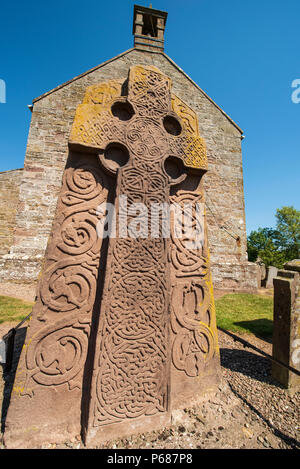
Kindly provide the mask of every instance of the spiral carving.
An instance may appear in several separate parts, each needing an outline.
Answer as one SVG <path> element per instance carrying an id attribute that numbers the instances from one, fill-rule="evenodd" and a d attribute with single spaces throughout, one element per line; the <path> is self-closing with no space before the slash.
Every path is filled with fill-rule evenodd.
<path id="1" fill-rule="evenodd" d="M 25 385 L 22 384 L 23 393 L 32 395 L 36 386 L 60 386 L 67 383 L 70 389 L 74 386 L 82 388 L 82 375 L 86 357 L 91 318 L 95 300 L 101 241 L 97 238 L 96 227 L 98 219 L 96 211 L 98 205 L 106 199 L 107 193 L 105 178 L 99 171 L 95 157 L 76 156 L 70 158 L 70 166 L 65 170 L 55 218 L 45 263 L 38 289 L 38 296 L 33 311 L 33 318 L 28 339 L 28 344 L 25 348 L 26 372 L 23 376 Z"/>
<path id="2" fill-rule="evenodd" d="M 205 231 L 203 211 L 196 208 L 203 206 L 203 194 L 194 192 L 180 191 L 176 195 L 171 198 L 174 207 L 179 206 L 179 219 L 175 217 L 177 213 L 171 212 L 171 260 L 176 272 L 176 276 L 196 275 L 206 275 L 208 267 L 207 235 Z M 185 214 L 183 219 L 183 212 Z"/>
<path id="3" fill-rule="evenodd" d="M 198 376 L 205 365 L 212 357 L 215 350 L 214 335 L 210 326 L 210 294 L 209 289 L 205 282 L 200 278 L 191 281 L 179 284 L 173 287 L 171 303 L 172 305 L 172 320 L 171 318 L 172 329 L 175 335 L 172 351 L 172 357 L 174 366 L 179 370 L 185 371 L 188 376 Z"/>
<path id="4" fill-rule="evenodd" d="M 171 295 L 171 323 L 173 335 L 172 356 L 172 362 L 175 368 L 189 377 L 198 377 L 207 365 L 215 355 L 216 349 L 216 333 L 213 327 L 212 320 L 213 300 L 209 283 L 210 275 L 207 242 L 207 237 L 204 225 L 205 221 L 204 214 L 196 210 L 196 204 L 204 201 L 202 192 L 179 191 L 176 195 L 172 197 L 172 202 L 183 210 L 185 205 L 191 207 L 186 221 L 189 231 L 183 232 L 181 237 L 176 236 L 176 221 L 173 217 L 170 253 L 172 278 L 174 283 Z M 203 235 L 200 244 L 191 250 L 194 234 L 197 227 Z"/>
<path id="5" fill-rule="evenodd" d="M 157 161 L 163 159 L 161 158 L 167 154 L 168 144 L 164 131 L 159 123 L 153 120 L 144 118 L 137 118 L 132 120 L 126 133 L 126 138 L 128 146 L 132 153 L 143 160 L 150 161 Z"/>
<path id="6" fill-rule="evenodd" d="M 117 96 L 118 85 L 113 82 L 89 88 L 83 104 L 78 106 L 69 142 L 71 149 L 82 152 L 73 154 L 64 173 L 62 186 L 42 277 L 40 283 L 31 331 L 25 351 L 26 363 L 25 395 L 39 387 L 52 387 L 51 396 L 59 395 L 61 400 L 66 387 L 82 389 L 83 371 L 89 346 L 89 360 L 94 355 L 92 371 L 88 423 L 88 433 L 95 435 L 97 428 L 124 422 L 128 419 L 155 416 L 158 421 L 170 408 L 170 373 L 179 372 L 189 377 L 196 377 L 213 356 L 215 344 L 211 324 L 212 308 L 210 291 L 207 286 L 208 258 L 206 241 L 201 247 L 188 248 L 185 241 L 191 241 L 189 233 L 184 232 L 180 239 L 173 232 L 171 240 L 165 239 L 160 224 L 164 215 L 150 211 L 154 204 L 169 204 L 171 186 L 183 181 L 190 169 L 206 169 L 205 148 L 197 133 L 195 124 L 188 126 L 189 112 L 185 112 L 183 105 L 178 106 L 183 119 L 172 110 L 171 97 L 171 80 L 153 67 L 136 66 L 129 69 L 128 98 Z M 151 238 L 140 233 L 135 237 L 130 235 L 135 230 L 132 224 L 127 237 L 109 238 L 108 252 L 102 260 L 106 260 L 105 277 L 98 282 L 101 249 L 106 245 L 98 238 L 96 227 L 105 210 L 98 212 L 97 207 L 107 200 L 109 180 L 105 172 L 116 179 L 115 195 L 116 207 L 120 205 L 122 196 L 126 196 L 129 204 L 141 201 L 150 215 L 149 222 L 157 224 L 157 238 Z M 201 199 L 202 193 L 184 191 L 176 194 L 175 201 L 178 205 Z M 180 159 L 179 174 L 174 178 L 166 172 L 165 161 L 170 157 Z M 96 315 L 100 301 L 98 331 L 89 345 L 92 311 Z M 133 111 L 123 119 L 115 113 L 117 101 L 124 104 Z M 192 211 L 190 223 L 193 229 L 202 223 Z M 118 158 L 117 149 L 125 150 L 126 158 Z M 133 222 L 133 215 L 129 213 L 128 220 Z M 79 394 L 69 393 L 66 398 Z"/>
<path id="7" fill-rule="evenodd" d="M 66 218 L 62 225 L 61 230 L 61 234 L 62 242 L 57 244 L 59 249 L 67 254 L 74 255 L 80 255 L 90 250 L 92 246 L 96 243 L 97 239 L 97 235 L 95 223 L 95 219 L 92 217 L 85 214 L 74 214 L 76 215 Z"/>
<path id="8" fill-rule="evenodd" d="M 75 260 L 71 259 L 64 259 L 55 263 L 45 272 L 44 277 L 45 281 L 42 285 L 40 291 L 40 295 L 43 303 L 51 310 L 60 313 L 77 310 L 84 314 L 91 309 L 96 287 L 96 278 L 92 271 L 84 267 L 85 258 L 79 258 Z"/>
<path id="9" fill-rule="evenodd" d="M 65 319 L 42 329 L 35 335 L 27 354 L 27 367 L 32 378 L 37 383 L 44 386 L 56 386 L 68 383 L 70 389 L 76 386 L 81 387 L 80 380 L 77 384 L 76 379 L 82 370 L 85 362 L 88 344 L 89 324 L 83 324 L 77 323 L 73 319 L 65 320 Z"/>

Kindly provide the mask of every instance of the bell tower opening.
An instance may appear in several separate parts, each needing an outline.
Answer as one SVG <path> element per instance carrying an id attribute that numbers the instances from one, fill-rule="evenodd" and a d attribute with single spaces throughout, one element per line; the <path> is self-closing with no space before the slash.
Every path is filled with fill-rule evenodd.
<path id="1" fill-rule="evenodd" d="M 135 5 L 134 6 L 133 25 L 134 47 L 155 52 L 163 52 L 164 48 L 164 34 L 167 17 L 167 12 L 141 6 Z"/>
<path id="2" fill-rule="evenodd" d="M 142 31 L 142 35 L 146 36 L 151 37 L 157 38 L 157 18 L 150 15 L 145 14 L 143 17 L 143 24 Z"/>

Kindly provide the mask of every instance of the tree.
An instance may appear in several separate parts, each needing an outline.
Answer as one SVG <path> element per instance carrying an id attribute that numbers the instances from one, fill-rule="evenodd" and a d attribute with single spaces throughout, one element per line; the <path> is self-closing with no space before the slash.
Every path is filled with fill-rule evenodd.
<path id="1" fill-rule="evenodd" d="M 248 253 L 248 258 L 250 262 L 255 262 L 259 256 L 267 266 L 272 265 L 280 268 L 286 260 L 284 254 L 279 250 L 278 243 L 278 239 L 279 233 L 275 230 L 271 228 L 258 228 L 258 231 L 252 231 L 248 237 L 247 243 Z"/>
<path id="2" fill-rule="evenodd" d="M 293 206 L 287 206 L 276 210 L 276 229 L 270 228 L 260 228 L 256 231 L 252 231 L 248 237 L 247 241 L 248 259 L 253 262 L 259 257 L 267 266 L 272 265 L 282 269 L 284 263 L 295 258 L 299 258 L 300 236 L 300 211 L 296 210 Z"/>
<path id="3" fill-rule="evenodd" d="M 276 210 L 277 229 L 279 234 L 278 239 L 279 244 L 286 252 L 286 254 L 289 258 L 289 260 L 299 258 L 300 244 L 300 211 L 296 210 L 293 206 L 285 206 Z"/>

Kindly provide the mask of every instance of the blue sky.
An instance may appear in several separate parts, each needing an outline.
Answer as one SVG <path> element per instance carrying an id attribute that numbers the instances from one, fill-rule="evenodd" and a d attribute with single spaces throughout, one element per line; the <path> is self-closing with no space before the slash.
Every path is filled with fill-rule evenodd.
<path id="1" fill-rule="evenodd" d="M 214 0 L 152 0 L 153 8 L 168 11 L 165 52 L 243 129 L 246 137 L 242 142 L 247 233 L 257 228 L 275 226 L 275 210 L 285 205 L 292 205 L 299 209 L 300 193 L 300 173 L 299 169 L 300 151 L 299 139 L 300 105 L 292 102 L 292 82 L 300 77 L 300 0 Z M 149 1 L 114 0 L 110 2 L 99 0 L 53 0 L 49 2 L 19 0 L 1 3 L 0 55 L 0 79 L 6 82 L 6 103 L 0 103 L 0 171 L 22 167 L 24 159 L 31 114 L 27 107 L 39 95 L 132 47 L 132 16 L 134 3 L 149 6 Z"/>

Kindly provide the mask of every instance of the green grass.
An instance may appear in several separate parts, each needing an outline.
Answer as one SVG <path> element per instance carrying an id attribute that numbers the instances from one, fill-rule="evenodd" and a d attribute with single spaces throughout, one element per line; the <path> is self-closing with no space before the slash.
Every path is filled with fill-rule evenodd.
<path id="1" fill-rule="evenodd" d="M 269 339 L 272 337 L 273 323 L 273 297 L 264 297 L 260 295 L 236 293 L 237 294 L 227 294 L 215 301 L 216 305 L 217 326 L 233 332 L 242 333 L 251 333 L 262 338 Z"/>
<path id="2" fill-rule="evenodd" d="M 216 307 L 217 325 L 222 328 L 233 332 L 242 333 L 252 333 L 257 336 L 268 339 L 272 338 L 273 318 L 273 298 L 252 294 L 232 293 L 234 294 L 227 294 L 215 301 Z M 32 310 L 33 303 L 23 301 L 19 299 L 6 296 L 0 296 L 0 323 L 7 322 L 18 322 L 24 319 Z"/>
<path id="3" fill-rule="evenodd" d="M 0 296 L 0 323 L 9 322 L 15 322 L 13 321 L 19 322 L 23 320 L 32 310 L 33 303 L 24 301 L 20 299 L 14 298 L 7 296 Z"/>

